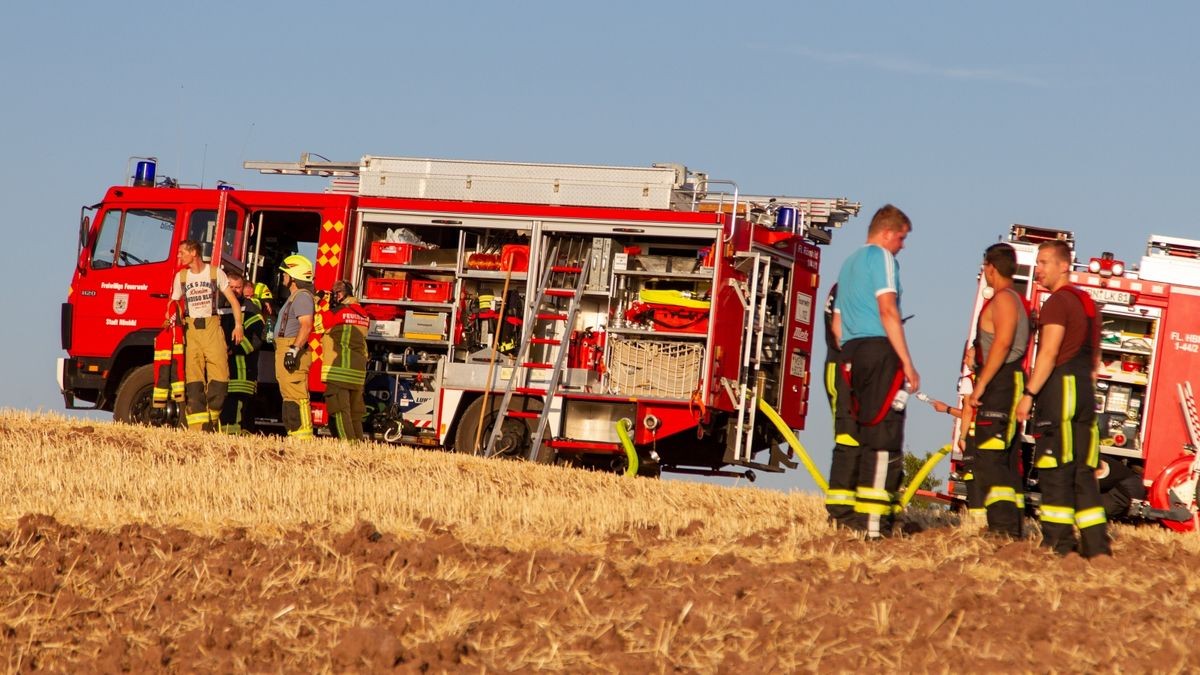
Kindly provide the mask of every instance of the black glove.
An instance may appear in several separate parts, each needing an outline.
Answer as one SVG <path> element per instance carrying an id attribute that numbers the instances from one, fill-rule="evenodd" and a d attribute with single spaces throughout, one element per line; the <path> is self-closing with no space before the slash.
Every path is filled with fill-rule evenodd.
<path id="1" fill-rule="evenodd" d="M 283 364 L 286 371 L 290 373 L 295 373 L 299 366 L 298 349 L 294 347 L 289 348 L 284 357 Z"/>

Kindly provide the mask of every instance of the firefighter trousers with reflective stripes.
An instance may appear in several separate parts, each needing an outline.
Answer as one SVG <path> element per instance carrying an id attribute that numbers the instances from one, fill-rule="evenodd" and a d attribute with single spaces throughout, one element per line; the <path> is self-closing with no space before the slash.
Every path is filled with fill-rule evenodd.
<path id="1" fill-rule="evenodd" d="M 1094 409 L 1094 398 L 1090 367 L 1087 359 L 1077 358 L 1054 369 L 1038 396 L 1034 430 L 1036 439 L 1034 461 L 1042 494 L 1040 513 L 1044 545 L 1063 555 L 1077 548 L 1075 529 L 1079 529 L 1078 551 L 1085 557 L 1110 553 L 1105 515 L 1094 470 L 1099 463 L 1098 438 Z"/>
<path id="2" fill-rule="evenodd" d="M 312 362 L 311 354 L 308 349 L 304 349 L 298 360 L 297 371 L 289 373 L 284 366 L 284 358 L 288 349 L 296 342 L 294 338 L 276 338 L 275 370 L 282 401 L 282 414 L 284 425 L 289 436 L 301 438 L 312 438 L 313 432 L 308 384 L 308 377 Z"/>
<path id="3" fill-rule="evenodd" d="M 364 391 L 363 385 L 353 385 L 337 382 L 326 382 L 325 400 L 331 428 L 339 439 L 350 440 L 364 440 L 363 423 L 366 413 L 363 395 Z"/>
<path id="4" fill-rule="evenodd" d="M 855 517 L 854 511 L 859 459 L 859 448 L 855 445 L 838 444 L 834 447 L 827 491 L 825 497 L 825 506 L 831 520 L 838 525 L 851 528 Z M 827 359 L 825 366 L 825 388 L 836 433 L 836 415 L 839 392 L 845 392 L 849 386 L 838 375 L 836 359 Z"/>
<path id="5" fill-rule="evenodd" d="M 185 385 L 187 420 L 188 428 L 199 429 L 211 422 L 217 422 L 226 396 L 229 376 L 227 354 L 223 333 L 217 316 L 203 319 L 188 318 L 185 336 Z"/>
<path id="6" fill-rule="evenodd" d="M 896 496 L 903 476 L 902 459 L 904 412 L 891 409 L 891 401 L 903 378 L 899 357 L 886 338 L 867 338 L 849 341 L 842 350 L 835 381 L 836 405 L 834 465 L 831 469 L 830 491 L 827 495 L 827 508 L 847 506 L 846 502 L 830 504 L 830 500 L 849 502 L 853 514 L 843 523 L 853 529 L 863 531 L 870 537 L 890 535 L 898 507 Z M 839 452 L 839 448 L 855 448 L 849 452 Z M 845 494 L 853 485 L 853 495 Z"/>
<path id="7" fill-rule="evenodd" d="M 1024 390 L 1024 375 L 1019 361 L 1002 366 L 987 388 L 975 414 L 974 433 L 967 438 L 967 453 L 973 457 L 972 471 L 974 475 L 968 493 L 968 506 L 971 507 L 970 492 L 972 488 L 985 509 L 989 531 L 1014 537 L 1021 537 L 1022 513 L 1024 503 L 1019 472 L 1018 444 L 1014 442 L 1016 426 L 1016 409 Z"/>
<path id="8" fill-rule="evenodd" d="M 239 434 L 253 430 L 253 414 L 251 407 L 252 395 L 231 390 L 227 397 L 220 416 L 221 431 L 230 434 Z"/>

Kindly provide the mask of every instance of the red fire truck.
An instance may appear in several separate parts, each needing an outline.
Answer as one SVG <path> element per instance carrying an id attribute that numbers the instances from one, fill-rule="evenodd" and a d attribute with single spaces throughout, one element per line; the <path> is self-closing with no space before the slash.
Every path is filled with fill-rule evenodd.
<path id="1" fill-rule="evenodd" d="M 246 168 L 272 174 L 320 176 L 331 180 L 321 193 L 189 188 L 155 177 L 153 161 L 140 157 L 129 184 L 110 188 L 101 203 L 82 209 L 76 270 L 63 309 L 59 380 L 67 406 L 111 410 L 118 421 L 163 422 L 151 405 L 152 344 L 162 322 L 180 240 L 202 241 L 206 258 L 243 271 L 249 281 L 277 286 L 280 262 L 297 251 L 313 259 L 318 293 L 340 278 L 351 281 L 369 315 L 368 431 L 390 442 L 657 474 L 660 470 L 739 476 L 795 466 L 767 418 L 757 412 L 760 398 L 793 429 L 805 428 L 821 245 L 860 208 L 848 200 L 742 195 L 734 184 L 672 164 L 641 168 L 366 156 L 356 163 L 313 161 L 305 154 L 299 162 L 246 162 Z M 279 422 L 269 344 L 262 360 L 258 424 Z M 323 423 L 319 367 L 312 368 L 313 421 Z M 320 343 L 315 337 L 309 345 L 319 359 Z"/>
<path id="2" fill-rule="evenodd" d="M 1195 451 L 1200 444 L 1200 422 L 1197 418 L 1192 382 L 1200 383 L 1200 255 L 1200 241 L 1155 235 L 1149 238 L 1145 254 L 1136 265 L 1128 265 L 1107 252 L 1074 264 L 1071 282 L 1091 295 L 1102 317 L 1101 365 L 1098 373 L 1095 406 L 1102 455 L 1125 462 L 1143 475 L 1151 507 L 1165 510 L 1182 504 L 1195 514 L 1200 473 Z M 1070 231 L 1013 225 L 1008 240 L 1016 250 L 1018 265 L 1014 283 L 1033 309 L 1040 306 L 1049 293 L 1032 279 L 1038 244 L 1050 240 L 1063 240 L 1075 251 L 1075 237 Z M 960 498 L 965 494 L 960 453 L 952 454 L 952 492 Z M 981 274 L 972 317 L 977 317 L 984 303 L 986 285 Z M 970 391 L 970 373 L 964 364 L 960 389 L 960 402 Z M 1194 529 L 1195 518 L 1187 521 L 1162 520 L 1171 529 Z M 1033 438 L 1024 436 L 1024 467 L 1029 467 Z M 976 321 L 971 319 L 967 347 L 973 343 Z M 1037 345 L 1026 355 L 1026 366 L 1031 368 Z M 957 422 L 953 435 L 956 446 L 963 430 Z M 1032 475 L 1029 487 L 1036 489 L 1036 475 Z"/>

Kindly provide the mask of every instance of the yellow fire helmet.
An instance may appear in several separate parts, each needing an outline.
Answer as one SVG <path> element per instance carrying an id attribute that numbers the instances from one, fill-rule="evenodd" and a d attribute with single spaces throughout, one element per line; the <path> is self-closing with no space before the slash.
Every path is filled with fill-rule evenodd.
<path id="1" fill-rule="evenodd" d="M 268 300 L 273 299 L 273 294 L 267 285 L 261 282 L 255 284 L 253 291 L 254 291 L 254 297 L 260 300 Z"/>
<path id="2" fill-rule="evenodd" d="M 312 261 L 301 255 L 297 254 L 293 254 L 284 259 L 282 266 L 279 269 L 298 281 L 312 282 L 314 277 Z"/>

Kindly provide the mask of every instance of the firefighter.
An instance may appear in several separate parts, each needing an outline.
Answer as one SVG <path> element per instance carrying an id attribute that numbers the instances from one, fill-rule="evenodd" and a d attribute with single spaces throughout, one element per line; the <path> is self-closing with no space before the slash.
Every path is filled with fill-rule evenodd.
<path id="1" fill-rule="evenodd" d="M 240 342 L 230 345 L 228 360 L 230 376 L 227 396 L 221 415 L 221 429 L 226 433 L 239 434 L 253 429 L 252 401 L 257 390 L 258 370 L 258 352 L 264 341 L 265 327 L 262 315 L 257 305 L 246 295 L 244 289 L 250 287 L 239 270 L 229 270 L 227 274 L 231 290 L 241 301 L 244 337 Z M 222 329 L 231 334 L 233 324 L 231 314 L 221 314 Z"/>
<path id="2" fill-rule="evenodd" d="M 1095 472 L 1102 503 L 1108 519 L 1113 520 L 1129 517 L 1135 511 L 1140 512 L 1145 510 L 1146 489 L 1141 475 L 1135 472 L 1123 462 L 1102 456 Z"/>
<path id="3" fill-rule="evenodd" d="M 229 376 L 226 347 L 217 312 L 218 294 L 223 294 L 232 308 L 234 323 L 231 340 L 236 344 L 243 339 L 243 321 L 239 300 L 230 289 L 227 275 L 216 266 L 204 263 L 199 242 L 184 239 L 179 246 L 176 259 L 182 268 L 174 279 L 171 296 L 172 300 L 184 299 L 187 313 L 185 336 L 185 389 L 188 429 L 212 429 L 219 424 L 221 411 L 227 392 Z"/>
<path id="4" fill-rule="evenodd" d="M 317 313 L 317 331 L 323 333 L 321 378 L 326 386 L 325 399 L 332 429 L 337 437 L 344 440 L 364 440 L 363 423 L 366 413 L 363 395 L 366 376 L 367 350 L 366 337 L 371 319 L 354 296 L 351 284 L 343 279 L 334 283 L 330 293 L 329 310 Z"/>
<path id="5" fill-rule="evenodd" d="M 905 383 L 912 390 L 919 389 L 920 381 L 907 347 L 900 311 L 901 286 L 896 258 L 912 228 L 911 220 L 899 209 L 889 203 L 876 212 L 869 227 L 866 245 L 849 256 L 840 270 L 835 308 L 840 316 L 842 353 L 838 363 L 838 376 L 844 385 L 837 398 L 835 447 L 829 482 L 830 490 L 855 490 L 853 513 L 836 522 L 864 533 L 872 540 L 890 534 L 899 506 L 896 493 L 902 479 L 904 400 L 896 396 Z"/>
<path id="6" fill-rule="evenodd" d="M 282 413 L 284 425 L 290 437 L 311 438 L 313 434 L 308 385 L 308 376 L 312 361 L 309 344 L 314 322 L 315 301 L 312 291 L 313 269 L 311 261 L 298 253 L 285 258 L 280 269 L 283 273 L 282 286 L 288 290 L 288 296 L 278 315 L 275 342 L 276 350 L 275 371 L 282 399 Z"/>
<path id="7" fill-rule="evenodd" d="M 831 288 L 824 307 L 824 320 L 826 351 L 824 374 L 825 388 L 836 432 L 836 415 L 839 393 L 844 393 L 845 387 L 844 381 L 837 376 L 837 362 L 841 352 L 841 318 L 836 306 L 838 284 L 835 283 Z M 851 462 L 847 462 L 847 471 L 839 472 L 837 486 L 830 482 L 825 499 L 826 509 L 831 520 L 835 523 L 846 525 L 854 518 L 855 488 L 857 484 L 857 469 L 849 470 Z M 835 443 L 834 457 L 845 457 L 856 454 L 856 449 Z"/>
<path id="8" fill-rule="evenodd" d="M 1035 270 L 1036 281 L 1052 292 L 1042 305 L 1039 318 L 1038 351 L 1032 372 L 1016 412 L 1019 420 L 1027 420 L 1033 411 L 1035 446 L 1033 465 L 1038 473 L 1042 496 L 1040 512 L 1044 545 L 1062 556 L 1076 550 L 1085 558 L 1110 554 L 1105 514 L 1094 473 L 1099 461 L 1098 436 L 1094 406 L 1094 374 L 1098 365 L 1101 332 L 1100 319 L 1089 295 L 1069 283 L 1072 253 L 1065 242 L 1056 239 L 1039 245 Z"/>
<path id="9" fill-rule="evenodd" d="M 1024 503 L 1019 472 L 1018 446 L 1014 442 L 1016 427 L 1016 408 L 1024 392 L 1025 375 L 1022 361 L 1029 343 L 1029 317 L 1024 301 L 1012 284 L 1016 267 L 1016 253 L 1012 246 L 998 242 L 985 250 L 983 266 L 984 279 L 993 292 L 979 313 L 975 334 L 974 359 L 975 383 L 966 403 L 973 411 L 973 433 L 967 437 L 964 460 L 974 479 L 968 482 L 968 507 L 982 504 L 985 511 L 989 533 L 1020 538 Z"/>

